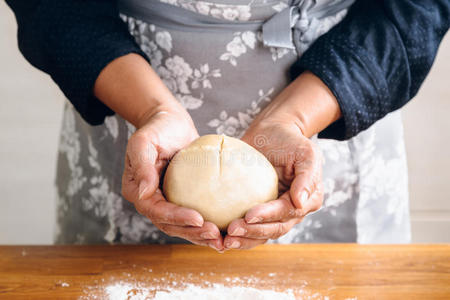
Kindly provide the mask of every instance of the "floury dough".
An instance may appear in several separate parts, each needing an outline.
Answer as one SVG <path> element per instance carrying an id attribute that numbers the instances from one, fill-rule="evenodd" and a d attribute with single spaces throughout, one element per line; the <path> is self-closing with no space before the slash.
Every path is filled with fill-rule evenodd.
<path id="1" fill-rule="evenodd" d="M 215 223 L 221 230 L 225 229 L 232 220 L 243 217 L 250 208 L 258 204 L 278 198 L 278 178 L 275 170 L 269 161 L 257 150 L 241 140 L 223 135 L 206 135 L 197 139 L 186 148 L 178 152 L 171 161 L 167 169 L 164 180 L 163 189 L 167 200 L 176 204 L 197 210 L 205 220 Z"/>

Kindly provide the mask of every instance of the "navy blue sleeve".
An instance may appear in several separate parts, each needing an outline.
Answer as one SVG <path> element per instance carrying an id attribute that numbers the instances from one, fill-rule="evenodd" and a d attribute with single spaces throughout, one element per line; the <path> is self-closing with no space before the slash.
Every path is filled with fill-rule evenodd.
<path id="1" fill-rule="evenodd" d="M 14 11 L 18 25 L 18 38 L 19 48 L 23 55 L 31 64 L 50 75 L 85 120 L 92 125 L 101 124 L 106 116 L 115 113 L 93 96 L 93 89 L 95 81 L 103 68 L 111 61 L 121 56 L 131 53 L 137 53 L 146 58 L 128 31 L 126 26 L 119 17 L 116 1 L 108 0 L 6 0 L 8 4 Z"/>
<path id="2" fill-rule="evenodd" d="M 415 96 L 431 67 L 441 40 L 450 26 L 450 0 L 405 0 L 365 1 L 361 0 L 354 3 L 344 20 L 318 39 L 291 68 L 291 76 L 295 79 L 302 71 L 309 70 L 321 79 L 335 95 L 339 103 L 343 117 L 319 133 L 319 137 L 341 140 L 349 139 L 367 128 L 390 112 L 398 109 Z"/>

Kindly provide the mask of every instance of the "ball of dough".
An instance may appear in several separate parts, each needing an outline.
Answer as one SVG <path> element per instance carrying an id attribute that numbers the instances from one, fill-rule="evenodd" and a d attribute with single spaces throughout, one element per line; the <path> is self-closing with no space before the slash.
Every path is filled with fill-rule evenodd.
<path id="1" fill-rule="evenodd" d="M 246 143 L 238 139 L 222 135 L 205 135 L 195 140 L 186 148 L 178 152 L 171 161 L 166 171 L 164 179 L 163 190 L 167 200 L 181 206 L 197 210 L 205 220 L 215 223 L 221 230 L 225 230 L 232 220 L 243 217 L 250 208 L 258 204 L 278 198 L 278 179 L 276 171 L 268 160 L 258 151 Z"/>

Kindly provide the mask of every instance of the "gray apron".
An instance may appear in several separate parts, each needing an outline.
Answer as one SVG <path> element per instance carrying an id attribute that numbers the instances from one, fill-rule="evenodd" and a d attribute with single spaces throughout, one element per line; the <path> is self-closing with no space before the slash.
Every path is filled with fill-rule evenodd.
<path id="1" fill-rule="evenodd" d="M 152 67 L 191 115 L 200 135 L 214 133 L 240 137 L 255 117 L 289 82 L 288 69 L 316 39 L 342 20 L 352 1 L 340 0 L 295 1 L 279 0 L 218 0 L 204 1 L 182 0 L 124 0 L 119 2 L 122 18 L 137 42 L 150 59 Z M 407 186 L 407 173 L 401 116 L 395 111 L 349 141 L 339 141 L 313 138 L 325 154 L 324 177 L 325 197 L 322 209 L 308 216 L 283 237 L 269 242 L 280 243 L 323 242 L 402 243 L 410 242 L 410 231 Z M 180 243 L 186 241 L 170 237 L 161 232 L 146 218 L 138 214 L 133 206 L 121 196 L 121 178 L 127 140 L 136 128 L 118 116 L 107 117 L 104 124 L 94 127 L 87 124 L 69 103 L 66 103 L 60 141 L 56 183 L 57 191 L 57 222 L 56 243 Z"/>

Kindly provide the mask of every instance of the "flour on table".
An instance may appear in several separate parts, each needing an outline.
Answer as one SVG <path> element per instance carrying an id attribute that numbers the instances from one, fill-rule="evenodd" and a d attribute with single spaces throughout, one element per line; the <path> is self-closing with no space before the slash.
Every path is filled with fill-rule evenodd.
<path id="1" fill-rule="evenodd" d="M 65 288 L 66 287 L 70 287 L 70 284 L 66 282 L 64 282 L 60 280 L 56 282 L 55 281 L 55 286 L 57 287 L 61 287 Z"/>
<path id="2" fill-rule="evenodd" d="M 270 290 L 260 290 L 255 288 L 238 286 L 233 287 L 229 287 L 219 284 L 214 284 L 210 287 L 205 288 L 196 285 L 188 284 L 186 288 L 182 289 L 169 289 L 165 291 L 157 291 L 153 297 L 149 299 L 150 290 L 142 289 L 135 289 L 131 284 L 114 284 L 106 288 L 106 292 L 109 300 L 120 300 L 124 299 L 137 300 L 145 299 L 164 300 L 183 300 L 187 299 L 206 300 L 226 300 L 230 299 L 237 300 L 246 300 L 250 299 L 255 300 L 294 300 L 296 299 L 291 290 L 283 293 Z"/>
<path id="3" fill-rule="evenodd" d="M 310 289 L 306 280 L 291 277 L 291 273 L 283 273 L 283 280 L 289 282 L 295 288 L 284 290 L 259 289 L 258 287 L 278 286 L 273 281 L 281 274 L 271 273 L 260 276 L 257 270 L 254 276 L 238 276 L 224 277 L 222 282 L 209 282 L 204 276 L 208 275 L 214 277 L 215 273 L 189 273 L 181 275 L 170 272 L 166 272 L 157 276 L 131 276 L 131 273 L 125 272 L 109 277 L 93 280 L 90 284 L 83 287 L 84 294 L 77 299 L 81 300 L 182 300 L 189 299 L 202 300 L 295 300 L 331 300 L 328 296 Z M 144 274 L 153 273 L 151 269 L 143 268 Z M 346 300 L 355 300 L 356 298 L 346 298 Z"/>

